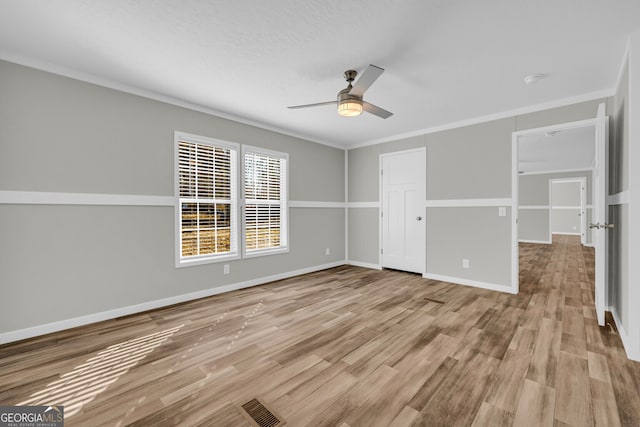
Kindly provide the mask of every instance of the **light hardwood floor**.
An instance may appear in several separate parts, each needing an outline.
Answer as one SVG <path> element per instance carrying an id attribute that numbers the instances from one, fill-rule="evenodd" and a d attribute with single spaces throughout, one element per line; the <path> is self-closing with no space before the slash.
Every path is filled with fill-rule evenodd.
<path id="1" fill-rule="evenodd" d="M 429 280 L 410 274 L 345 266 L 265 285 L 76 329 L 0 347 L 0 404 L 66 404 L 66 425 L 201 425 L 248 426 L 237 407 L 256 396 L 282 416 L 289 426 L 395 426 L 416 425 L 539 426 L 640 425 L 640 363 L 628 361 L 615 329 L 597 327 L 593 302 L 593 251 L 580 246 L 576 238 L 558 237 L 552 245 L 521 244 L 521 293 L 516 296 Z"/>

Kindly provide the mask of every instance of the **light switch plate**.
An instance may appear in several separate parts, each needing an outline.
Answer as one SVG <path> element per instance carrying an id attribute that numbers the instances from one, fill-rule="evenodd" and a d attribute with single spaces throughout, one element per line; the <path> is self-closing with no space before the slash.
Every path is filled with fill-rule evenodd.
<path id="1" fill-rule="evenodd" d="M 506 207 L 499 207 L 499 216 L 502 217 L 506 216 Z"/>

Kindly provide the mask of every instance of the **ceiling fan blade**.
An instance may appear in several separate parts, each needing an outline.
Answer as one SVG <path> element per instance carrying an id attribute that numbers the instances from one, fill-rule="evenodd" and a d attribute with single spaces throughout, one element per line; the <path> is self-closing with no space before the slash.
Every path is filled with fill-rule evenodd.
<path id="1" fill-rule="evenodd" d="M 362 96 L 367 89 L 377 80 L 384 71 L 385 70 L 374 65 L 370 64 L 365 70 L 355 83 L 355 84 L 349 93 L 351 95 L 358 96 Z"/>
<path id="2" fill-rule="evenodd" d="M 363 102 L 363 108 L 364 110 L 381 118 L 386 119 L 394 114 L 377 106 L 367 102 Z"/>
<path id="3" fill-rule="evenodd" d="M 333 105 L 337 104 L 337 101 L 326 101 L 328 102 L 323 102 L 311 104 L 293 106 L 286 107 L 292 109 L 296 109 L 314 107 L 326 105 Z"/>

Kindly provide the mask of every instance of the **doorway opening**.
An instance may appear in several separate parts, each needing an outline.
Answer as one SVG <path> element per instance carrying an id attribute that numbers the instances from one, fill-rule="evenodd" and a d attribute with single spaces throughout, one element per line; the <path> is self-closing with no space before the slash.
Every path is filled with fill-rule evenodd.
<path id="1" fill-rule="evenodd" d="M 606 240 L 607 214 L 606 205 L 607 157 L 607 118 L 604 113 L 604 104 L 600 104 L 596 117 L 592 119 L 515 132 L 512 138 L 512 198 L 514 208 L 512 212 L 512 281 L 515 291 L 519 290 L 520 255 L 519 244 L 553 245 L 553 234 L 575 234 L 580 236 L 580 243 L 586 246 L 593 245 L 595 250 L 595 282 L 594 297 L 598 323 L 603 325 L 606 296 Z"/>
<path id="2" fill-rule="evenodd" d="M 589 182 L 586 176 L 571 178 L 549 178 L 549 221 L 550 241 L 553 235 L 571 235 L 580 236 L 580 243 L 584 246 L 592 246 L 591 239 L 591 233 L 587 233 L 587 209 L 591 209 L 592 205 L 587 205 L 587 196 L 589 192 L 587 188 L 591 189 L 591 174 L 589 174 Z"/>

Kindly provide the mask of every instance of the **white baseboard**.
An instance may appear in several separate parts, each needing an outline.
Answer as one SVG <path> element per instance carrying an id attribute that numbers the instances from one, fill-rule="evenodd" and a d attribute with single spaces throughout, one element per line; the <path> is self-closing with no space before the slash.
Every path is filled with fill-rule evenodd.
<path id="1" fill-rule="evenodd" d="M 350 260 L 346 262 L 349 265 L 355 266 L 372 269 L 379 270 L 383 269 L 380 265 L 371 263 L 362 262 Z"/>
<path id="2" fill-rule="evenodd" d="M 522 239 L 523 240 L 518 240 L 519 243 L 525 243 L 542 244 L 552 244 L 552 242 L 550 241 L 529 240 Z"/>
<path id="3" fill-rule="evenodd" d="M 552 232 L 553 235 L 565 235 L 576 236 L 574 235 L 580 236 L 581 234 L 582 233 L 562 232 Z"/>
<path id="4" fill-rule="evenodd" d="M 615 307 L 609 305 L 608 309 L 612 314 L 625 351 L 628 358 L 635 361 L 640 361 L 640 355 L 633 351 L 633 348 L 629 336 L 624 328 L 624 327 Z"/>
<path id="5" fill-rule="evenodd" d="M 457 284 L 474 287 L 503 292 L 514 294 L 516 293 L 511 286 L 505 285 L 501 285 L 462 278 L 441 275 L 437 274 L 427 273 L 423 274 L 423 278 L 435 280 Z"/>
<path id="6" fill-rule="evenodd" d="M 335 262 L 259 278 L 189 293 L 147 302 L 68 319 L 8 332 L 0 333 L 0 344 L 4 344 L 51 333 L 86 325 L 102 321 L 181 303 L 215 295 L 271 282 L 339 266 L 346 265 L 346 260 Z"/>

